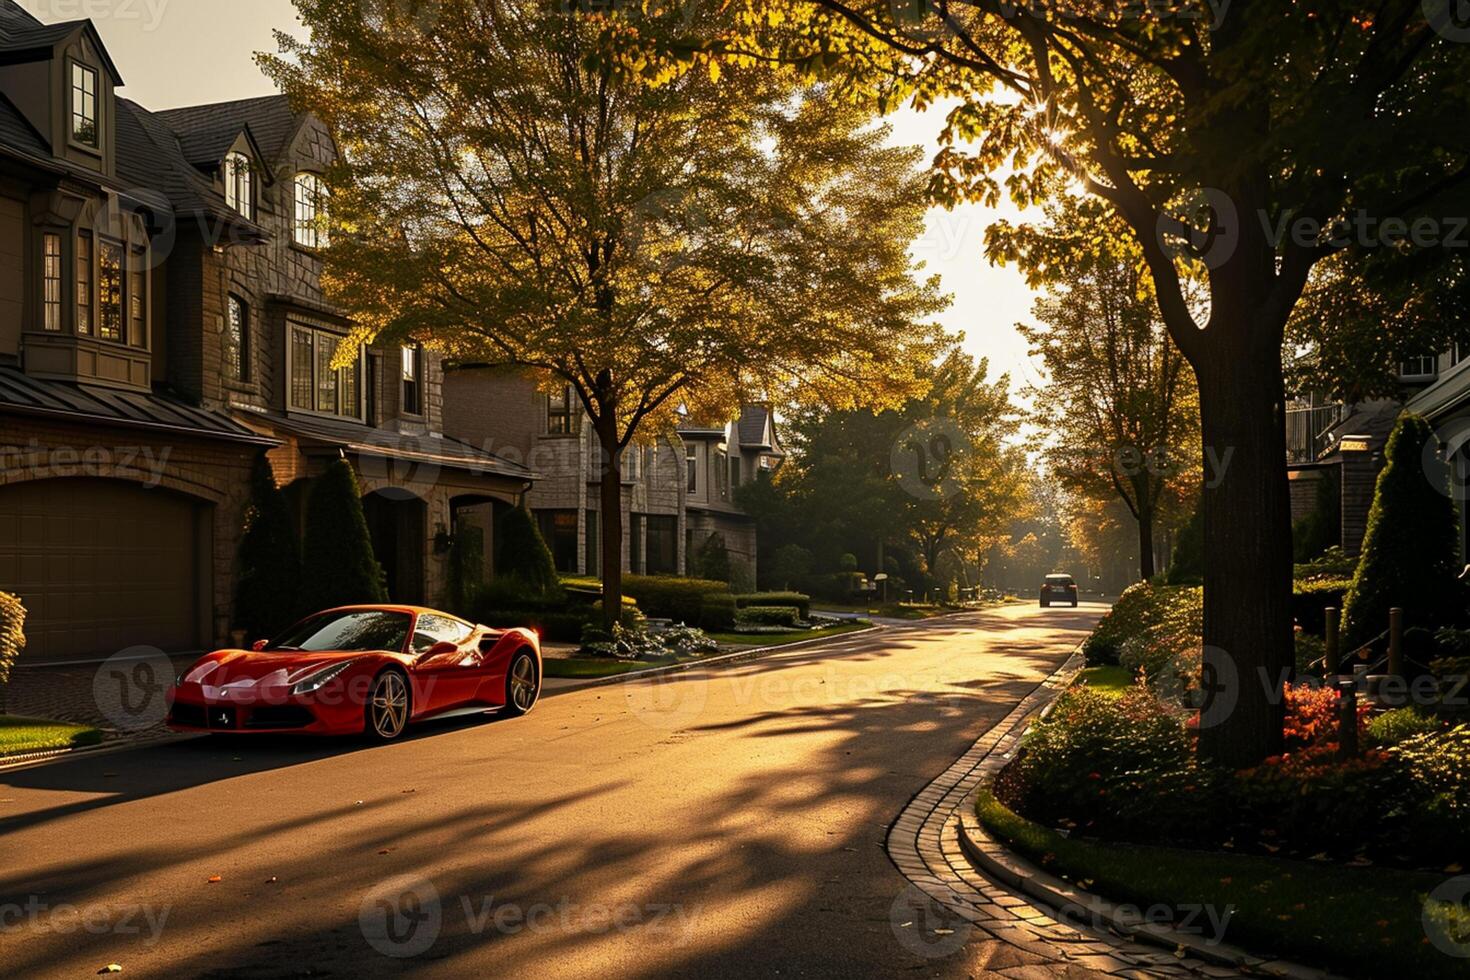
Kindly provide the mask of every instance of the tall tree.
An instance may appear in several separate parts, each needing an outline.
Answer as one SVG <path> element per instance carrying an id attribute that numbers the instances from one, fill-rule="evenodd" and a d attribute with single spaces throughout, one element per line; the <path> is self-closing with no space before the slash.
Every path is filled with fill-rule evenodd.
<path id="1" fill-rule="evenodd" d="M 1247 767 L 1282 749 L 1284 702 L 1274 678 L 1288 676 L 1293 662 L 1290 511 L 1285 470 L 1283 347 L 1285 327 L 1315 265 L 1365 239 L 1422 221 L 1443 233 L 1459 227 L 1470 185 L 1470 50 L 1446 0 L 1324 0 L 1315 3 L 1218 5 L 1202 0 L 1091 3 L 952 0 L 913 4 L 876 0 L 739 0 L 740 28 L 717 36 L 691 31 L 682 47 L 651 39 L 620 47 L 622 63 L 634 68 L 664 54 L 671 66 L 691 48 L 739 60 L 772 59 L 842 79 L 886 108 L 953 98 L 931 186 L 937 200 L 1036 203 L 1076 186 L 1109 204 L 1142 250 L 1165 325 L 1197 375 L 1204 449 L 1231 461 L 1202 495 L 1207 555 L 1204 618 L 1206 688 L 1216 695 L 1201 715 L 1200 755 L 1227 766 Z M 1071 252 L 1031 228 L 1000 224 L 988 232 L 991 257 L 1019 261 L 1038 283 L 1063 270 Z M 1187 265 L 1206 277 L 1209 302 L 1204 316 L 1190 308 L 1184 286 Z M 1412 240 L 1388 252 L 1413 252 Z"/>
<path id="2" fill-rule="evenodd" d="M 356 312 L 367 334 L 422 338 L 457 358 L 538 368 L 553 386 L 570 385 L 589 416 L 601 451 L 602 571 L 608 618 L 620 607 L 623 529 L 621 499 L 622 452 L 642 429 L 668 427 L 681 405 L 695 418 L 729 417 L 745 396 L 778 403 L 820 401 L 840 408 L 901 402 L 936 348 L 928 318 L 944 305 L 933 281 L 920 281 L 906 248 L 922 228 L 924 189 L 914 150 L 891 148 L 865 112 L 820 87 L 794 89 L 792 79 L 763 71 L 685 63 L 655 84 L 591 60 L 602 26 L 560 5 L 524 0 L 438 0 L 428 21 L 366 16 L 361 0 L 295 0 L 311 41 L 279 36 L 282 56 L 264 59 L 267 70 L 295 99 L 318 110 L 341 136 L 347 165 L 332 181 L 334 225 L 325 281 L 334 296 Z"/>
<path id="3" fill-rule="evenodd" d="M 1067 198 L 1048 207 L 1049 225 L 1045 233 L 1060 239 L 1070 236 L 1073 259 L 1034 307 L 1040 326 L 1017 324 L 1046 369 L 1047 383 L 1036 391 L 1034 420 L 1048 435 L 1046 455 L 1058 477 L 1076 493 L 1122 500 L 1136 527 L 1140 579 L 1155 577 L 1155 528 L 1171 494 L 1171 482 L 1198 476 L 1198 409 L 1192 374 L 1161 320 L 1140 250 L 1128 240 L 1120 221 L 1098 201 Z"/>

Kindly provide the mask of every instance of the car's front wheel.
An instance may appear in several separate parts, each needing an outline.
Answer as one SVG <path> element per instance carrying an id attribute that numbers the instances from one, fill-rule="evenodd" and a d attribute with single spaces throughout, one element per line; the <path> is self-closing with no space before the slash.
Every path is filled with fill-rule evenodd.
<path id="1" fill-rule="evenodd" d="M 506 696 L 504 714 L 511 717 L 523 716 L 531 711 L 539 699 L 540 685 L 540 676 L 535 659 L 529 651 L 521 650 L 513 659 L 506 680 Z"/>
<path id="2" fill-rule="evenodd" d="M 397 670 L 386 670 L 376 678 L 365 708 L 365 728 L 367 736 L 382 741 L 391 741 L 400 737 L 406 728 L 411 714 L 411 691 L 406 677 Z"/>

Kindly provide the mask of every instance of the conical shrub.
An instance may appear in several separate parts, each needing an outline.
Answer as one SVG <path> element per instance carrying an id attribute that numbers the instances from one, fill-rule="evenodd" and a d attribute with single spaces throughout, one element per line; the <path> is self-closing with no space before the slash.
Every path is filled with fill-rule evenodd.
<path id="1" fill-rule="evenodd" d="M 345 605 L 379 603 L 387 600 L 384 573 L 375 557 L 355 475 L 350 465 L 339 459 L 330 464 L 325 473 L 314 481 L 309 493 L 303 547 L 303 598 L 306 611 L 315 611 Z"/>

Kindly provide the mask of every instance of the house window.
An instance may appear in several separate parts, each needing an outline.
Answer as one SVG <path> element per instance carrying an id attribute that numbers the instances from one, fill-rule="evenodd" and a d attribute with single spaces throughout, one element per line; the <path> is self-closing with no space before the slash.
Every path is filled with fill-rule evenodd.
<path id="1" fill-rule="evenodd" d="M 99 144 L 98 105 L 98 74 L 93 68 L 73 62 L 71 73 L 71 119 L 72 139 L 80 144 L 96 148 Z"/>
<path id="2" fill-rule="evenodd" d="M 645 559 L 647 574 L 673 574 L 677 572 L 677 518 L 669 515 L 649 515 L 644 518 L 646 539 Z"/>
<path id="3" fill-rule="evenodd" d="M 249 158 L 240 152 L 231 152 L 226 158 L 224 168 L 225 197 L 227 205 L 240 214 L 248 218 L 253 217 L 254 193 L 253 174 Z"/>
<path id="4" fill-rule="evenodd" d="M 249 357 L 250 349 L 249 312 L 247 304 L 237 296 L 231 294 L 228 298 L 228 307 L 226 329 L 225 357 L 228 376 L 231 380 L 246 382 L 250 379 Z"/>
<path id="5" fill-rule="evenodd" d="M 335 369 L 332 365 L 344 340 L 339 335 L 295 325 L 291 326 L 290 376 L 291 409 L 336 415 L 356 419 L 360 418 L 359 383 L 362 355 L 360 346 L 352 363 Z"/>
<path id="6" fill-rule="evenodd" d="M 121 342 L 123 338 L 123 248 L 112 241 L 103 240 L 99 243 L 98 262 L 99 336 L 104 340 Z"/>
<path id="7" fill-rule="evenodd" d="M 732 491 L 741 485 L 743 476 L 742 469 L 742 461 L 739 457 L 733 456 L 729 458 L 729 485 Z"/>
<path id="8" fill-rule="evenodd" d="M 129 287 L 128 298 L 129 306 L 128 345 L 141 348 L 147 346 L 146 318 L 147 314 L 147 268 L 146 251 L 142 249 L 133 249 L 131 253 L 131 261 L 129 269 Z"/>
<path id="9" fill-rule="evenodd" d="M 578 512 L 574 510 L 538 510 L 536 514 L 541 535 L 552 554 L 556 569 L 561 572 L 576 572 L 578 536 Z"/>
<path id="10" fill-rule="evenodd" d="M 728 457 L 726 451 L 718 451 L 715 463 L 715 468 L 719 494 L 721 498 L 729 498 L 729 481 Z"/>
<path id="11" fill-rule="evenodd" d="M 1437 356 L 1432 354 L 1408 358 L 1400 363 L 1400 376 L 1401 380 L 1432 378 L 1437 375 Z"/>
<path id="12" fill-rule="evenodd" d="M 586 524 L 585 547 L 585 575 L 600 575 L 600 555 L 598 521 L 598 511 L 588 510 L 585 513 Z"/>
<path id="13" fill-rule="evenodd" d="M 48 233 L 43 236 L 43 305 L 44 311 L 43 326 L 46 331 L 60 331 L 62 310 L 62 274 L 61 235 Z"/>
<path id="14" fill-rule="evenodd" d="M 422 366 L 422 345 L 415 344 L 401 348 L 402 371 L 402 410 L 403 414 L 418 415 L 422 414 L 422 388 L 421 384 Z"/>
<path id="15" fill-rule="evenodd" d="M 570 386 L 563 386 L 559 392 L 547 396 L 547 433 L 555 435 L 569 435 L 574 433 L 574 397 Z"/>
<path id="16" fill-rule="evenodd" d="M 325 248 L 329 244 L 328 233 L 325 223 L 325 204 L 328 193 L 325 182 L 317 174 L 303 173 L 296 177 L 295 190 L 294 240 L 300 245 L 311 248 Z"/>
<path id="17" fill-rule="evenodd" d="M 82 232 L 78 235 L 77 250 L 77 333 L 84 335 L 92 335 L 92 279 L 93 239 L 89 232 Z"/>
<path id="18" fill-rule="evenodd" d="M 687 493 L 697 494 L 699 486 L 698 474 L 699 468 L 699 461 L 697 447 L 691 445 L 687 448 L 686 455 L 687 481 Z"/>

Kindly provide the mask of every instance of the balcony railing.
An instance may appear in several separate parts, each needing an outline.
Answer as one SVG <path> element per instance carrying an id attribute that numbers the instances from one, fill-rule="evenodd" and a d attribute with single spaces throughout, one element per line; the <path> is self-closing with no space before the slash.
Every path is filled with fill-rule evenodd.
<path id="1" fill-rule="evenodd" d="M 1313 404 L 1306 402 L 1292 402 L 1286 410 L 1286 438 L 1288 462 L 1296 464 L 1313 462 L 1324 452 L 1330 443 L 1329 435 L 1332 429 L 1343 420 L 1344 407 L 1340 404 Z"/>

